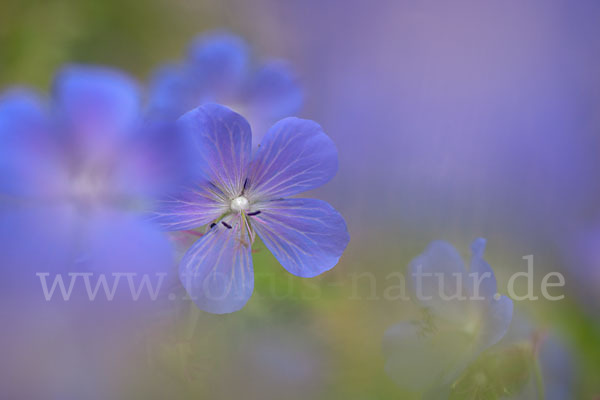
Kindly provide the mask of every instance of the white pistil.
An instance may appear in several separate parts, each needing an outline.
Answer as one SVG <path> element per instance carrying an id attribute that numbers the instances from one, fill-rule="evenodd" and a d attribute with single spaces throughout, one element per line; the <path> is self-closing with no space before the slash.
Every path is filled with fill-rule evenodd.
<path id="1" fill-rule="evenodd" d="M 250 206 L 249 202 L 246 197 L 242 196 L 239 196 L 231 201 L 231 203 L 230 207 L 233 211 L 237 212 L 246 211 L 249 207 Z"/>

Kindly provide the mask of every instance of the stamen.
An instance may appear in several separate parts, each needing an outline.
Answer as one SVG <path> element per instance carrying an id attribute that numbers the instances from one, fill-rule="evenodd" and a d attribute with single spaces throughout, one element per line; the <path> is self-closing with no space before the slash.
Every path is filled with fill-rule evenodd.
<path id="1" fill-rule="evenodd" d="M 221 221 L 222 225 L 229 229 L 232 229 L 232 226 L 223 221 Z"/>
<path id="2" fill-rule="evenodd" d="M 248 181 L 248 178 L 246 178 L 244 182 L 243 189 L 244 190 L 246 189 Z"/>
<path id="3" fill-rule="evenodd" d="M 260 214 L 262 212 L 259 210 L 254 212 L 248 213 L 245 215 L 251 216 L 255 216 Z"/>
<path id="4" fill-rule="evenodd" d="M 211 223 L 210 226 L 211 229 L 216 226 L 216 223 Z"/>

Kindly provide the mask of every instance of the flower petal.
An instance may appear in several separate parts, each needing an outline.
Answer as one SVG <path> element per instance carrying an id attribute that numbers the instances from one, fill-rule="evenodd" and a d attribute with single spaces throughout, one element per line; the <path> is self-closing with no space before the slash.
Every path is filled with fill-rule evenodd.
<path id="1" fill-rule="evenodd" d="M 284 268 L 294 275 L 302 277 L 313 277 L 327 271 L 336 265 L 348 243 L 350 238 L 344 219 L 334 208 L 324 201 L 313 199 L 287 199 L 256 204 L 262 213 L 251 217 L 252 225 L 267 247 L 274 255 Z"/>
<path id="2" fill-rule="evenodd" d="M 86 66 L 71 66 L 64 69 L 58 74 L 54 84 L 54 93 L 58 106 L 59 114 L 70 133 L 79 141 L 78 145 L 90 150 L 97 151 L 101 147 L 111 144 L 115 139 L 129 133 L 138 121 L 139 115 L 139 96 L 137 84 L 129 77 L 119 71 L 107 68 Z"/>
<path id="3" fill-rule="evenodd" d="M 60 175 L 60 168 L 58 164 L 61 156 L 59 147 L 51 130 L 48 115 L 42 100 L 36 93 L 23 89 L 15 89 L 4 93 L 0 98 L 0 192 L 5 196 L 9 196 L 9 204 L 15 205 L 13 196 L 31 198 L 49 197 L 56 192 L 56 176 Z"/>
<path id="4" fill-rule="evenodd" d="M 195 107 L 200 105 L 197 98 L 197 93 L 198 88 L 194 85 L 195 81 L 186 68 L 179 65 L 165 65 L 156 71 L 150 83 L 151 88 L 150 111 L 150 115 L 158 114 L 162 117 L 172 117 L 176 118 Z"/>
<path id="5" fill-rule="evenodd" d="M 248 99 L 254 111 L 261 114 L 266 118 L 277 119 L 292 115 L 297 112 L 302 104 L 303 98 L 303 94 L 295 76 L 288 64 L 282 61 L 272 61 L 263 65 L 256 73 L 252 80 L 248 85 L 247 92 Z"/>
<path id="6" fill-rule="evenodd" d="M 251 246 L 246 236 L 242 234 L 242 221 L 238 219 L 236 223 L 229 221 L 231 229 L 219 224 L 212 228 L 187 251 L 180 264 L 180 279 L 194 303 L 201 309 L 205 311 L 218 314 L 229 313 L 239 310 L 246 304 L 253 292 L 254 280 L 252 267 Z"/>
<path id="7" fill-rule="evenodd" d="M 160 225 L 163 229 L 172 231 L 193 229 L 206 224 L 220 217 L 228 208 L 219 194 L 209 190 L 209 184 L 199 185 L 197 189 L 191 190 L 167 200 L 161 201 L 151 220 Z"/>
<path id="8" fill-rule="evenodd" d="M 470 292 L 474 295 L 476 282 L 477 282 L 479 286 L 478 295 L 490 301 L 497 292 L 497 284 L 494 272 L 488 263 L 484 260 L 483 255 L 485 250 L 486 240 L 482 238 L 478 238 L 472 243 L 471 248 L 472 252 L 471 263 L 469 273 L 469 285 L 471 288 Z"/>
<path id="9" fill-rule="evenodd" d="M 97 211 L 79 222 L 81 231 L 79 236 L 71 242 L 80 244 L 81 248 L 77 254 L 78 262 L 88 270 L 104 272 L 124 272 L 167 273 L 173 266 L 173 249 L 168 237 L 155 226 L 134 214 L 120 211 L 106 209 Z"/>
<path id="10" fill-rule="evenodd" d="M 36 93 L 25 89 L 14 89 L 1 94 L 0 100 L 0 137 L 3 141 L 9 139 L 17 140 L 23 135 L 27 136 L 34 134 L 46 125 L 46 116 L 42 101 Z M 4 145 L 0 149 L 4 151 Z"/>
<path id="11" fill-rule="evenodd" d="M 498 342 L 507 332 L 511 324 L 514 306 L 512 300 L 506 296 L 502 296 L 497 300 L 491 299 L 486 307 L 482 311 L 481 315 L 482 319 L 478 347 L 480 351 L 482 351 Z"/>
<path id="12" fill-rule="evenodd" d="M 246 71 L 249 51 L 246 43 L 239 37 L 227 32 L 215 32 L 210 34 L 198 37 L 191 45 L 188 54 L 188 59 L 191 66 L 200 80 L 203 93 L 203 101 L 216 101 L 223 102 L 223 97 L 231 96 L 240 86 Z"/>
<path id="13" fill-rule="evenodd" d="M 249 124 L 242 116 L 223 106 L 215 104 L 208 104 L 197 108 L 187 113 L 179 119 L 180 125 L 184 135 L 190 143 L 190 148 L 194 153 L 191 157 L 202 158 L 198 167 L 205 178 L 215 184 L 227 195 L 232 198 L 240 195 L 244 187 L 251 153 L 251 132 Z"/>
<path id="14" fill-rule="evenodd" d="M 318 187 L 330 180 L 337 173 L 338 163 L 337 149 L 334 144 L 317 123 L 297 118 L 286 118 L 276 123 L 267 133 L 256 154 L 251 166 L 248 193 L 260 199 L 276 199 L 293 195 Z"/>
<path id="15" fill-rule="evenodd" d="M 411 276 L 412 290 L 418 302 L 424 307 L 430 308 L 438 317 L 454 321 L 459 321 L 467 318 L 465 298 L 469 296 L 467 285 L 468 281 L 464 264 L 459 254 L 453 246 L 443 241 L 432 241 L 422 254 L 411 261 L 409 265 L 409 272 Z M 455 298 L 449 300 L 442 296 Z M 462 296 L 462 300 L 457 297 Z"/>

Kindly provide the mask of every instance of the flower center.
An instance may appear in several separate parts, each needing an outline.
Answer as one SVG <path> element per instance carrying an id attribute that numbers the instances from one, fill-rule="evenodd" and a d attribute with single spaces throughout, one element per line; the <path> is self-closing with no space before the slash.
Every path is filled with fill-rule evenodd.
<path id="1" fill-rule="evenodd" d="M 233 211 L 239 212 L 247 210 L 249 207 L 249 202 L 246 197 L 242 196 L 239 196 L 231 201 L 231 205 L 230 206 Z"/>
<path id="2" fill-rule="evenodd" d="M 68 185 L 68 194 L 70 199 L 81 205 L 90 205 L 99 203 L 108 200 L 110 196 L 110 180 L 107 172 L 100 169 L 86 168 L 80 168 L 70 178 Z"/>

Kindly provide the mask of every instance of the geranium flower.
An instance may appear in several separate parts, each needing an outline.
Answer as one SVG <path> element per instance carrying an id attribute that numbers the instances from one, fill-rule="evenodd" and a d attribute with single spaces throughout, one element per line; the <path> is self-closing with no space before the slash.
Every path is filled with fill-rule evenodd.
<path id="1" fill-rule="evenodd" d="M 505 334 L 512 319 L 513 303 L 508 297 L 498 295 L 495 276 L 490 266 L 483 258 L 485 239 L 478 239 L 473 242 L 470 269 L 466 269 L 460 256 L 450 244 L 440 241 L 432 242 L 423 254 L 411 261 L 409 268 L 412 278 L 412 288 L 415 293 L 416 301 L 423 311 L 425 317 L 418 321 L 404 322 L 387 329 L 384 339 L 384 351 L 387 359 L 385 367 L 386 373 L 401 386 L 419 392 L 446 390 L 469 363 L 473 361 L 480 353 L 500 340 Z"/>
<path id="2" fill-rule="evenodd" d="M 285 269 L 299 277 L 314 277 L 331 268 L 337 263 L 350 238 L 343 217 L 326 202 L 320 200 L 288 197 L 321 186 L 335 175 L 338 164 L 336 147 L 316 122 L 295 118 L 286 118 L 275 124 L 267 133 L 255 156 L 251 160 L 252 140 L 251 127 L 242 116 L 221 105 L 209 104 L 186 113 L 180 120 L 181 131 L 190 141 L 190 147 L 202 161 L 199 167 L 202 177 L 194 187 L 182 195 L 163 203 L 155 219 L 168 230 L 186 230 L 209 224 L 209 230 L 186 253 L 180 263 L 180 277 L 186 289 L 200 309 L 214 313 L 226 313 L 238 310 L 244 306 L 252 294 L 254 285 L 251 252 L 256 233 Z"/>
<path id="3" fill-rule="evenodd" d="M 492 355 L 501 354 L 513 355 L 519 352 L 524 353 L 521 357 L 520 364 L 515 362 L 507 367 L 505 374 L 518 381 L 519 385 L 513 385 L 513 390 L 502 389 L 496 391 L 502 394 L 513 394 L 509 397 L 514 400 L 523 400 L 543 397 L 549 400 L 558 400 L 575 398 L 576 388 L 576 378 L 579 372 L 576 363 L 576 357 L 568 341 L 550 326 L 536 326 L 524 313 L 516 313 L 508 331 L 501 341 L 492 348 Z M 499 377 L 489 374 L 483 380 L 489 386 L 498 386 Z M 496 362 L 491 365 L 507 366 Z M 480 368 L 478 372 L 483 373 L 488 372 Z M 477 367 L 481 367 L 483 363 L 481 361 Z M 522 372 L 516 375 L 517 370 Z"/>
<path id="4" fill-rule="evenodd" d="M 243 115 L 249 120 L 257 143 L 261 137 L 273 123 L 282 118 L 296 113 L 302 105 L 303 95 L 296 78 L 288 64 L 281 60 L 269 60 L 255 69 L 250 66 L 248 46 L 241 37 L 226 32 L 214 32 L 198 37 L 192 42 L 185 60 L 179 64 L 165 65 L 157 71 L 151 86 L 151 112 L 177 117 L 190 110 L 203 104 L 212 103 L 224 104 Z"/>
<path id="5" fill-rule="evenodd" d="M 3 265 L 25 267 L 10 269 L 20 274 L 29 268 L 39 271 L 65 271 L 108 270 L 124 272 L 168 269 L 172 255 L 170 242 L 160 230 L 143 219 L 140 211 L 156 196 L 162 195 L 175 177 L 176 167 L 170 158 L 168 134 L 163 135 L 158 123 L 145 124 L 141 113 L 137 84 L 130 78 L 117 70 L 87 66 L 69 66 L 57 75 L 49 105 L 41 96 L 24 89 L 12 90 L 0 97 L 0 136 L 1 148 L 0 179 L 1 229 L 6 231 L 6 239 L 1 243 Z M 30 270 L 29 281 L 37 281 Z"/>

